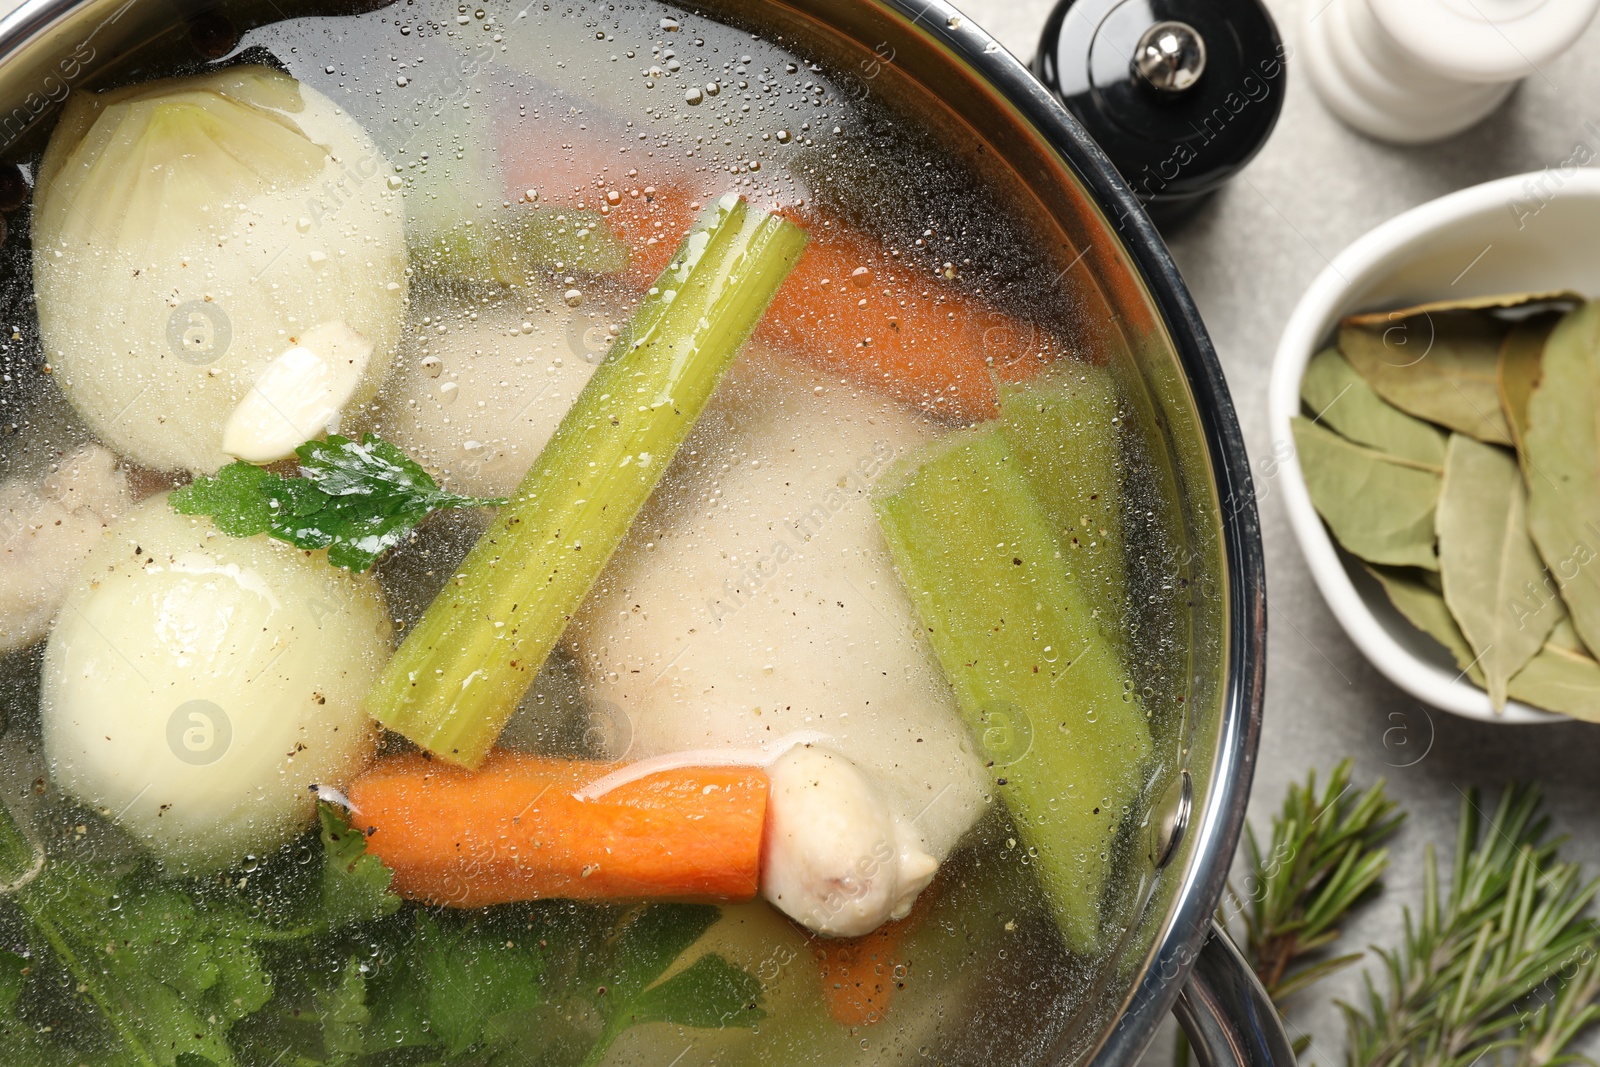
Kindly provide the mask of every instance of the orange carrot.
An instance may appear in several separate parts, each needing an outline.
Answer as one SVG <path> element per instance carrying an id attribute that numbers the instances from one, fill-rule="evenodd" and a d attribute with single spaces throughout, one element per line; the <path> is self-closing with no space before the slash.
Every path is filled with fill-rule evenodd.
<path id="1" fill-rule="evenodd" d="M 812 241 L 770 306 L 755 335 L 761 343 L 808 360 L 829 372 L 886 391 L 897 399 L 950 418 L 969 421 L 996 416 L 998 401 L 995 379 L 1014 382 L 1029 379 L 1054 358 L 1054 344 L 1029 325 L 1019 323 L 967 295 L 950 282 L 900 264 L 882 244 L 829 218 L 802 218 Z"/>
<path id="2" fill-rule="evenodd" d="M 965 421 L 993 417 L 999 408 L 995 380 L 1025 381 L 1058 356 L 1058 344 L 1033 324 L 1019 322 L 928 270 L 904 264 L 882 240 L 811 208 L 781 208 L 812 235 L 809 246 L 777 295 L 755 336 L 761 343 L 944 417 Z M 509 199 L 529 188 L 542 189 L 540 202 L 603 210 L 610 230 L 631 249 L 627 280 L 640 289 L 657 279 L 704 202 L 726 190 L 696 191 L 692 177 L 664 171 L 654 184 L 623 166 L 597 123 L 590 151 L 564 140 L 561 153 L 552 153 L 542 139 L 532 148 L 513 134 L 502 154 Z"/>
<path id="3" fill-rule="evenodd" d="M 967 422 L 997 414 L 996 377 L 1009 383 L 1028 379 L 1056 357 L 1055 344 L 1032 325 L 1020 323 L 976 300 L 951 283 L 903 265 L 881 242 L 817 212 L 784 209 L 812 235 L 808 248 L 777 294 L 755 335 L 759 342 L 930 411 Z M 629 279 L 636 285 L 649 285 L 660 273 L 675 246 L 672 235 L 682 232 L 693 221 L 699 201 L 684 188 L 667 186 L 624 196 L 606 215 L 612 231 L 630 247 Z"/>
<path id="4" fill-rule="evenodd" d="M 671 769 L 624 784 L 594 800 L 577 800 L 573 794 L 618 765 L 494 752 L 476 772 L 412 754 L 383 759 L 355 781 L 350 791 L 354 825 L 368 829 L 368 849 L 394 871 L 393 888 L 403 896 L 433 904 L 467 908 L 542 898 L 589 900 L 660 899 L 712 902 L 746 901 L 756 894 L 769 782 L 761 769 L 741 767 Z"/>
<path id="5" fill-rule="evenodd" d="M 861 937 L 819 942 L 815 950 L 823 996 L 831 1018 L 847 1027 L 869 1026 L 884 1020 L 895 991 L 903 988 L 909 969 L 903 939 L 921 923 L 939 889 L 937 884 L 925 890 L 907 918 L 887 924 Z"/>

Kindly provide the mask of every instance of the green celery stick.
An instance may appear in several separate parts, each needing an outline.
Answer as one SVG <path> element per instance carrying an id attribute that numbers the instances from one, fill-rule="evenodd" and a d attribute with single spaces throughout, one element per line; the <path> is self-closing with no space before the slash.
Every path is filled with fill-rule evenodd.
<path id="1" fill-rule="evenodd" d="M 1053 527 L 1070 569 L 1095 587 L 1094 603 L 1102 607 L 1102 630 L 1114 636 L 1119 648 L 1124 640 L 1127 590 L 1122 523 L 1121 453 L 1117 443 L 1122 405 L 1110 370 L 1072 361 L 1025 385 L 1002 385 L 1000 393 L 1001 426 L 1010 447 Z"/>
<path id="2" fill-rule="evenodd" d="M 1006 802 L 1026 843 L 1038 853 L 1037 871 L 1069 947 L 1087 956 L 1098 948 L 1101 903 L 1109 870 L 1109 851 L 1119 826 L 1135 807 L 1153 745 L 1122 660 L 1097 623 L 1095 590 L 1069 570 L 1046 510 L 1029 487 L 1022 464 L 997 426 L 957 433 L 912 462 L 920 465 L 891 475 L 875 505 L 889 548 L 966 719 L 987 759 L 999 794 Z"/>
<path id="3" fill-rule="evenodd" d="M 470 767 L 478 766 L 671 461 L 722 377 L 805 247 L 806 233 L 788 220 L 760 211 L 730 193 L 703 215 L 559 426 L 516 492 L 402 644 L 368 697 L 368 709 L 380 722 L 445 759 Z"/>

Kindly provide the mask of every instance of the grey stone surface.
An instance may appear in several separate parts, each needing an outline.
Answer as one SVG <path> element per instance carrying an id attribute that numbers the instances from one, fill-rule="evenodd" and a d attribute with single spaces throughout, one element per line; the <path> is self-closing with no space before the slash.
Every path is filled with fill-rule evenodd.
<path id="1" fill-rule="evenodd" d="M 1284 111 L 1272 140 L 1235 183 L 1171 238 L 1171 247 L 1205 318 L 1233 392 L 1256 474 L 1267 552 L 1270 640 L 1266 723 L 1251 809 L 1252 822 L 1263 828 L 1290 779 L 1352 755 L 1362 783 L 1384 777 L 1411 819 L 1396 841 L 1388 891 L 1346 929 L 1349 945 L 1396 943 L 1401 931 L 1401 908 L 1421 893 L 1423 848 L 1433 842 L 1448 860 L 1464 791 L 1476 787 L 1491 795 L 1508 779 L 1543 783 L 1558 831 L 1572 836 L 1566 853 L 1600 875 L 1600 772 L 1600 729 L 1582 724 L 1509 727 L 1474 722 L 1424 708 L 1378 675 L 1343 634 L 1311 581 L 1274 490 L 1266 412 L 1267 376 L 1281 330 L 1299 297 L 1331 257 L 1374 225 L 1435 196 L 1497 177 L 1558 166 L 1581 144 L 1600 157 L 1600 29 L 1597 23 L 1573 49 L 1530 75 L 1502 109 L 1473 130 L 1434 146 L 1400 148 L 1372 142 L 1344 127 L 1325 109 L 1293 55 Z M 1302 996 L 1291 1013 L 1294 1026 L 1314 1035 L 1307 1061 L 1329 1066 L 1344 1058 L 1343 1024 L 1333 1000 L 1357 994 L 1360 969 L 1346 972 Z M 1030 58 L 1050 3 L 1045 0 L 956 0 L 965 11 L 1022 59 Z M 1330 0 L 1267 0 L 1291 48 L 1301 39 L 1304 20 Z M 1600 1053 L 1600 1034 L 1584 1043 L 1588 1055 Z M 1163 1042 L 1149 1058 L 1168 1063 Z"/>

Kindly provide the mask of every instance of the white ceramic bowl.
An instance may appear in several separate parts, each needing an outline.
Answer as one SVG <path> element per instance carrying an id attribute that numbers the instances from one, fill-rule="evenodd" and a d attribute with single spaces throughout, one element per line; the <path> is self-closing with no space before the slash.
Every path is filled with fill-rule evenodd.
<path id="1" fill-rule="evenodd" d="M 1600 170 L 1571 167 L 1502 179 L 1459 191 L 1405 212 L 1370 231 L 1339 254 L 1307 290 L 1289 320 L 1277 350 L 1270 384 L 1269 411 L 1281 495 L 1297 538 L 1319 589 L 1350 638 L 1375 666 L 1400 688 L 1432 706 L 1468 717 L 1503 723 L 1559 722 L 1566 718 L 1511 701 L 1503 714 L 1495 715 L 1486 693 L 1463 676 L 1443 648 L 1400 616 L 1375 581 L 1337 549 L 1309 497 L 1294 449 L 1290 421 L 1300 410 L 1299 390 L 1304 369 L 1311 356 L 1331 342 L 1338 320 L 1352 312 L 1405 306 L 1426 301 L 1517 291 L 1572 290 L 1600 295 Z"/>

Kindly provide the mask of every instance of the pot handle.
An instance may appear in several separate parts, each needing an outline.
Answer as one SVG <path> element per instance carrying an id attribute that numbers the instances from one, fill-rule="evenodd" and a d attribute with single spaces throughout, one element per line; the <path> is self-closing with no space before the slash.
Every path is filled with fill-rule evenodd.
<path id="1" fill-rule="evenodd" d="M 1228 936 L 1214 921 L 1173 1011 L 1194 1049 L 1200 1067 L 1294 1067 L 1296 1058 L 1278 1012 L 1255 975 Z"/>

